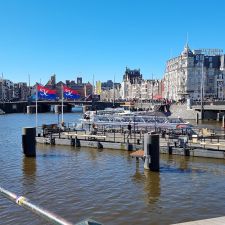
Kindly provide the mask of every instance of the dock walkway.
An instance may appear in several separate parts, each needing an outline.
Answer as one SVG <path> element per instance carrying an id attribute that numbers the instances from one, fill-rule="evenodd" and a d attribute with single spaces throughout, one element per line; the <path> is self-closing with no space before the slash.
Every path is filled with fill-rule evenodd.
<path id="1" fill-rule="evenodd" d="M 144 133 L 141 132 L 129 134 L 125 131 L 121 131 L 119 132 L 115 130 L 107 131 L 103 130 L 96 133 L 93 133 L 92 131 L 68 129 L 68 130 L 57 133 L 54 132 L 48 133 L 43 132 L 43 130 L 39 132 L 36 138 L 37 143 L 57 145 L 68 145 L 78 147 L 100 147 L 108 149 L 116 149 L 134 151 L 138 150 L 143 149 L 143 139 Z M 171 134 L 166 134 L 164 133 L 160 134 L 160 153 L 165 154 L 172 154 L 188 156 L 193 156 L 225 159 L 225 135 L 221 134 L 209 133 L 208 129 L 203 131 L 201 135 L 196 135 L 190 136 L 182 134 L 179 135 L 175 133 Z M 142 155 L 137 157 L 142 159 Z"/>

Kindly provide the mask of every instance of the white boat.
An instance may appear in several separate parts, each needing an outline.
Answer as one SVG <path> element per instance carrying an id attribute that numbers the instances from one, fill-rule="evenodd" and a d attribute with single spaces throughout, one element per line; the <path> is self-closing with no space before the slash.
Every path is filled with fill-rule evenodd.
<path id="1" fill-rule="evenodd" d="M 128 124 L 130 124 L 138 130 L 139 129 L 143 130 L 144 129 L 154 129 L 158 128 L 165 129 L 183 129 L 190 128 L 190 127 L 189 123 L 180 118 L 169 118 L 165 116 L 160 116 L 152 115 L 152 112 L 134 112 L 118 110 L 116 113 L 116 111 L 108 110 L 104 110 L 100 111 L 94 112 L 89 112 L 81 121 L 80 128 L 82 125 L 82 128 L 86 129 L 90 129 L 90 126 L 94 124 L 97 125 L 98 128 L 113 129 L 123 128 L 127 129 Z"/>

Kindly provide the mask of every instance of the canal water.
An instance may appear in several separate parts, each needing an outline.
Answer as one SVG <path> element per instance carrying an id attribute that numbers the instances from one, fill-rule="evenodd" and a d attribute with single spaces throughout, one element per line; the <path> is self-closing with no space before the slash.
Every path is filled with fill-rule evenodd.
<path id="1" fill-rule="evenodd" d="M 25 158 L 22 153 L 21 144 L 21 127 L 35 126 L 35 115 L 18 114 L 0 115 L 0 186 L 13 192 L 27 197 L 33 202 L 75 223 L 87 218 L 92 218 L 102 223 L 111 225 L 115 224 L 119 225 L 130 224 L 163 225 L 187 221 L 221 216 L 225 216 L 224 206 L 225 186 L 225 160 L 162 155 L 160 160 L 160 173 L 144 171 L 142 161 L 138 164 L 129 156 L 129 152 L 125 151 L 103 149 L 101 151 L 96 149 L 43 145 L 37 145 L 37 158 Z M 36 225 L 47 224 L 44 220 L 9 201 L 0 195 L 0 224 Z M 48 123 L 57 123 L 59 118 L 53 114 L 39 114 L 38 118 L 39 124 Z M 76 121 L 81 117 L 79 113 L 65 114 L 65 122 Z"/>

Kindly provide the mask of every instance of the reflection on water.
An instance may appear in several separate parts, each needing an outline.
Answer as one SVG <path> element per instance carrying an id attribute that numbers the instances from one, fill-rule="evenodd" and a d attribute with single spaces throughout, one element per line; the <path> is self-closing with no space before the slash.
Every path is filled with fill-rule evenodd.
<path id="1" fill-rule="evenodd" d="M 35 179 L 36 173 L 36 158 L 32 157 L 27 157 L 23 156 L 23 169 L 24 177 L 33 177 L 33 179 Z"/>
<path id="2" fill-rule="evenodd" d="M 75 223 L 89 217 L 106 224 L 146 224 L 150 225 L 169 224 L 196 219 L 201 219 L 225 215 L 223 211 L 225 191 L 224 187 L 225 179 L 225 161 L 220 159 L 195 158 L 180 156 L 160 155 L 160 174 L 144 170 L 142 160 L 138 163 L 129 156 L 129 152 L 124 151 L 104 149 L 100 151 L 96 149 L 80 148 L 65 146 L 37 145 L 37 158 L 25 158 L 22 153 L 21 144 L 21 127 L 35 125 L 35 115 L 26 115 L 16 114 L 0 117 L 0 122 L 2 129 L 0 129 L 0 185 L 13 192 L 25 196 L 35 203 Z M 37 225 L 47 224 L 38 217 L 17 206 L 0 196 L 0 212 L 1 224 Z M 54 122 L 56 116 L 52 114 L 40 114 L 39 120 Z M 65 121 L 71 121 L 79 118 L 78 114 L 65 114 Z"/>
<path id="3" fill-rule="evenodd" d="M 139 166 L 143 167 L 143 163 L 136 163 L 136 169 L 135 173 L 132 177 L 132 181 L 141 184 L 143 184 L 143 190 L 145 193 L 145 202 L 150 205 L 155 203 L 159 199 L 160 193 L 160 173 L 156 172 L 153 172 L 146 170 L 143 171 L 143 169 L 140 170 Z"/>
<path id="4" fill-rule="evenodd" d="M 160 196 L 160 173 L 156 172 L 153 172 L 145 170 L 144 173 L 145 177 L 144 186 L 144 190 L 146 193 L 147 198 L 146 199 L 148 204 L 153 204 L 158 201 L 158 200 Z"/>

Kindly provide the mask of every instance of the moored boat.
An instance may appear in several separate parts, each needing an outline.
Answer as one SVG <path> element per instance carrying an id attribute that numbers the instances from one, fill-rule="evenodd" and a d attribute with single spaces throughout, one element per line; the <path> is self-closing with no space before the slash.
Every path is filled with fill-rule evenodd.
<path id="1" fill-rule="evenodd" d="M 183 118 L 169 118 L 165 116 L 159 116 L 155 115 L 151 112 L 134 112 L 118 110 L 117 112 L 115 111 L 106 111 L 102 110 L 101 112 L 97 111 L 98 112 L 90 112 L 83 118 L 85 119 L 81 119 L 81 126 L 85 129 L 89 129 L 91 124 L 95 124 L 99 127 L 110 128 L 127 128 L 128 124 L 130 124 L 138 129 L 154 128 L 169 129 L 183 129 L 190 128 L 190 124 L 182 119 Z"/>

